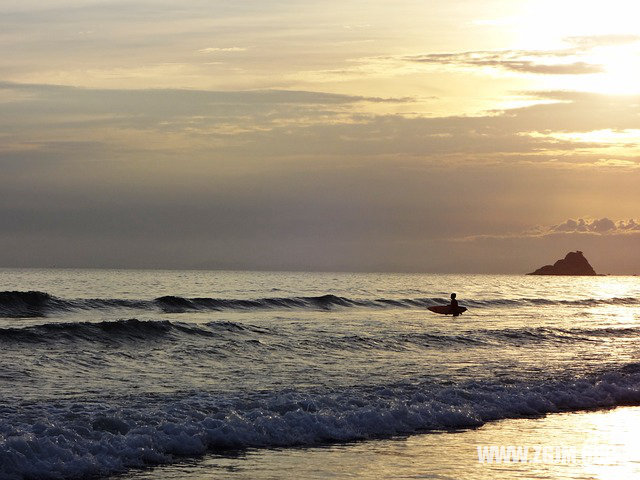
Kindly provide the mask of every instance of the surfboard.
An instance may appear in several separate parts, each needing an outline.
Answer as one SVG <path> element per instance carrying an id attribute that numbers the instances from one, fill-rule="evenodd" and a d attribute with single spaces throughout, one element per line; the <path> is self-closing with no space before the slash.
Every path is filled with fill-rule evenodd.
<path id="1" fill-rule="evenodd" d="M 449 315 L 453 314 L 449 305 L 440 305 L 438 306 L 434 306 L 428 307 L 428 311 L 429 310 L 435 313 Z M 468 309 L 465 307 L 458 307 L 458 314 L 460 314 L 466 311 Z"/>

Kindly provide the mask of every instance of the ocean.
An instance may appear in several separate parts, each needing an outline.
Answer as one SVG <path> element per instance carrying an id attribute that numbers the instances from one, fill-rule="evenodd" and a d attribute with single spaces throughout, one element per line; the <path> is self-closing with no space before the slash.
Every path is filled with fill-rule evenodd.
<path id="1" fill-rule="evenodd" d="M 557 446 L 581 446 L 598 418 L 603 430 L 637 432 L 640 400 L 640 277 L 546 277 L 515 275 L 472 275 L 26 269 L 0 269 L 0 479 L 153 478 L 508 478 L 561 478 L 551 461 L 537 477 L 529 467 L 480 468 L 476 446 L 552 442 Z M 456 318 L 432 313 L 426 307 L 447 303 L 452 291 L 469 311 Z M 619 444 L 599 437 L 609 448 Z M 582 478 L 602 478 L 590 473 Z"/>

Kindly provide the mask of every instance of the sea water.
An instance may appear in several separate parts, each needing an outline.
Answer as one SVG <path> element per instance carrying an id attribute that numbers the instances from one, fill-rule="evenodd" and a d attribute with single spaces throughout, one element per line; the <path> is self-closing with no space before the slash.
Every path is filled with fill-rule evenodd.
<path id="1" fill-rule="evenodd" d="M 351 459 L 339 468 L 346 476 L 358 476 L 363 456 L 342 454 L 369 448 L 395 449 L 398 437 L 426 443 L 446 431 L 448 439 L 464 439 L 479 428 L 507 419 L 523 423 L 550 413 L 557 419 L 570 412 L 640 404 L 640 308 L 640 279 L 636 277 L 559 277 L 460 275 L 84 270 L 0 270 L 0 479 L 57 479 L 124 474 L 150 478 L 167 476 L 173 466 L 191 465 L 185 478 L 233 477 L 237 470 L 210 469 L 221 457 L 234 464 L 263 453 L 278 451 L 283 463 L 269 464 L 272 472 L 314 457 Z M 426 307 L 446 303 L 452 291 L 469 310 L 457 318 L 430 313 Z M 260 462 L 253 462 L 250 478 L 273 478 L 260 474 Z M 419 472 L 428 476 L 434 464 Z"/>

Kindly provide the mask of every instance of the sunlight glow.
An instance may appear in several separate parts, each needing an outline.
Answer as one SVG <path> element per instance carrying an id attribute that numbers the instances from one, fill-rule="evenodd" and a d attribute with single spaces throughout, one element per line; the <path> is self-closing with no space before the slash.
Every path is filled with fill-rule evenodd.
<path id="1" fill-rule="evenodd" d="M 535 138 L 544 138 L 561 142 L 569 142 L 580 145 L 584 143 L 584 149 L 597 151 L 601 154 L 614 155 L 621 156 L 626 158 L 604 159 L 600 159 L 596 164 L 597 166 L 618 167 L 637 167 L 635 157 L 640 154 L 640 129 L 626 129 L 622 130 L 606 129 L 602 130 L 575 132 L 524 132 L 519 135 Z"/>
<path id="2" fill-rule="evenodd" d="M 533 134 L 532 136 L 546 137 L 583 143 L 594 143 L 610 145 L 620 145 L 629 146 L 640 145 L 640 129 L 634 129 L 617 130 L 609 129 L 604 129 L 595 131 L 583 132 L 557 132 L 550 134 Z"/>
<path id="3" fill-rule="evenodd" d="M 640 38 L 637 27 L 637 20 L 640 16 L 640 2 L 625 0 L 614 0 L 606 2 L 589 2 L 570 0 L 560 2 L 548 0 L 542 0 L 537 2 L 526 2 L 519 15 L 503 20 L 502 25 L 508 25 L 513 33 L 517 47 L 537 51 L 549 50 L 551 55 L 543 60 L 547 65 L 568 64 L 576 62 L 603 69 L 601 73 L 574 75 L 558 75 L 536 76 L 541 89 L 567 89 L 609 94 L 629 94 L 640 93 Z"/>
<path id="4" fill-rule="evenodd" d="M 556 0 L 539 0 L 526 2 L 523 6 L 520 15 L 512 19 L 513 26 L 517 29 L 521 43 L 526 43 L 529 47 L 540 48 L 548 48 L 573 37 L 584 37 L 605 36 L 627 34 L 637 34 L 637 20 L 640 16 L 640 3 L 633 0 L 610 0 L 606 2 L 598 2 L 579 0 L 565 0 L 560 2 Z M 547 41 L 547 45 L 542 44 Z"/>
<path id="5" fill-rule="evenodd" d="M 620 94 L 632 94 L 640 92 L 640 49 L 637 42 L 632 45 L 605 47 L 594 50 L 592 54 L 588 56 L 588 61 L 603 67 L 604 71 L 602 74 L 590 75 L 583 79 L 576 79 L 582 88 L 601 93 Z"/>
<path id="6" fill-rule="evenodd" d="M 636 448 L 638 420 L 638 412 L 632 409 L 619 408 L 609 412 L 605 412 L 582 418 L 578 416 L 572 417 L 583 421 L 582 431 L 586 433 L 586 437 L 596 444 L 609 446 L 613 455 L 605 461 L 583 466 L 585 476 L 605 480 L 613 478 L 623 480 L 637 478 L 637 472 L 633 462 L 629 462 L 629 458 L 633 458 Z M 619 428 L 623 424 L 628 428 Z M 630 427 L 635 425 L 636 428 Z"/>

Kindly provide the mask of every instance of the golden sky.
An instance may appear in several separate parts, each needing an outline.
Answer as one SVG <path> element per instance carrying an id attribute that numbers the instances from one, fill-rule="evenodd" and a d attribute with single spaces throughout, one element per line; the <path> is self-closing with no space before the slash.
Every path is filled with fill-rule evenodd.
<path id="1" fill-rule="evenodd" d="M 601 273 L 640 273 L 639 176 L 640 156 L 640 4 L 633 1 L 361 1 L 112 1 L 28 1 L 0 3 L 0 238 L 0 266 L 97 266 L 499 272 L 526 272 L 580 248 Z"/>

